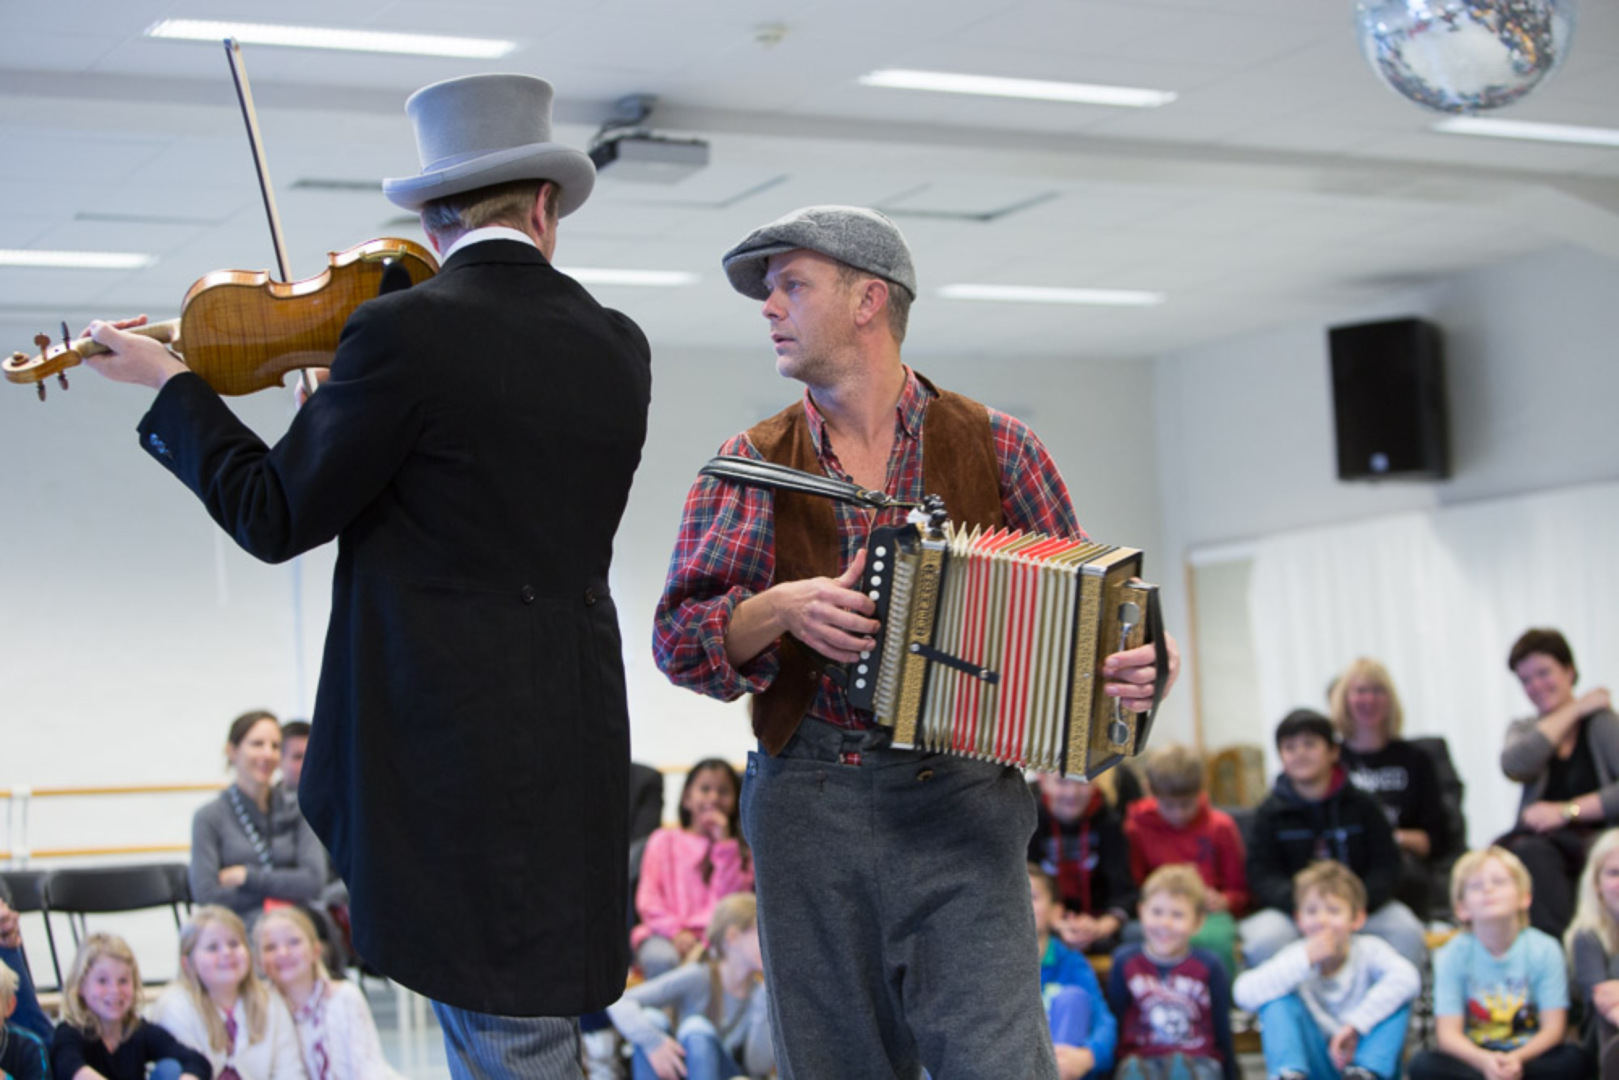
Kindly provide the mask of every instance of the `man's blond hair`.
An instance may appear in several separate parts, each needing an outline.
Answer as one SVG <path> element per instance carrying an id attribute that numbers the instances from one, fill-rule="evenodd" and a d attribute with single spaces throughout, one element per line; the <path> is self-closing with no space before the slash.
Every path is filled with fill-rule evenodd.
<path id="1" fill-rule="evenodd" d="M 1207 914 L 1207 888 L 1196 868 L 1189 864 L 1167 864 L 1159 867 L 1148 876 L 1141 887 L 1140 897 L 1143 904 L 1155 893 L 1164 893 L 1184 899 L 1191 903 L 1197 916 L 1202 917 Z"/>

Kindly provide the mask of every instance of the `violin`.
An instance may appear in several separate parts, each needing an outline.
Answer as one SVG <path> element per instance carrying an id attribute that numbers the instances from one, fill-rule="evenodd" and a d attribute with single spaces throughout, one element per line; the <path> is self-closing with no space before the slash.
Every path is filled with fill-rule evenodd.
<path id="1" fill-rule="evenodd" d="M 132 328 L 131 332 L 165 342 L 220 395 L 242 395 L 283 384 L 286 374 L 303 369 L 330 366 L 344 324 L 359 304 L 385 291 L 422 282 L 437 273 L 437 259 L 424 247 L 406 239 L 382 238 L 328 256 L 328 267 L 315 277 L 293 282 L 273 281 L 267 271 L 214 271 L 201 278 L 188 290 L 178 319 Z M 70 341 L 64 325 L 63 341 L 54 344 L 43 333 L 34 339 L 41 352 L 31 357 L 19 352 L 0 362 L 5 378 L 13 383 L 34 383 L 43 402 L 46 396 L 46 379 L 55 374 L 66 389 L 66 369 L 109 350 L 87 336 Z"/>

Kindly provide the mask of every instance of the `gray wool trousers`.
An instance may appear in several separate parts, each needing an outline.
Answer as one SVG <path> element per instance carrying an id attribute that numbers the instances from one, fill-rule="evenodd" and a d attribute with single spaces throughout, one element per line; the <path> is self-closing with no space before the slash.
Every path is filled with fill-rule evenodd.
<path id="1" fill-rule="evenodd" d="M 760 933 L 780 1080 L 914 1080 L 924 1067 L 933 1080 L 1055 1080 L 1058 1074 L 1039 987 L 1039 963 L 1026 866 L 1027 843 L 1037 821 L 1033 799 L 1018 770 L 962 758 L 892 749 L 886 729 L 855 733 L 807 719 L 781 755 L 750 754 L 742 796 L 742 825 L 754 859 Z"/>

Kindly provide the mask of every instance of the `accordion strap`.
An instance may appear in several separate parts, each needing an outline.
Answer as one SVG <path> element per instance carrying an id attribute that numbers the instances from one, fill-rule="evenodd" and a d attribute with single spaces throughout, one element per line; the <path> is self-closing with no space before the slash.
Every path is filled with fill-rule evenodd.
<path id="1" fill-rule="evenodd" d="M 724 479 L 751 486 L 790 491 L 820 496 L 866 508 L 887 509 L 891 508 L 914 509 L 924 504 L 896 499 L 881 491 L 864 489 L 854 483 L 740 455 L 720 455 L 714 457 L 699 470 L 700 474 Z"/>

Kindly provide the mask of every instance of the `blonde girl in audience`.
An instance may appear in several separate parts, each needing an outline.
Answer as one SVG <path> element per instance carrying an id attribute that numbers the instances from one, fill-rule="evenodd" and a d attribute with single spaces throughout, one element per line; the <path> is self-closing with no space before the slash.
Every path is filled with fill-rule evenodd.
<path id="1" fill-rule="evenodd" d="M 1619 828 L 1605 831 L 1594 844 L 1578 884 L 1576 913 L 1564 939 L 1574 983 L 1583 996 L 1587 1007 L 1588 1048 L 1600 1056 L 1602 1077 L 1619 1076 Z"/>
<path id="2" fill-rule="evenodd" d="M 644 977 L 651 979 L 677 966 L 698 944 L 719 899 L 753 889 L 753 870 L 749 852 L 740 837 L 739 814 L 740 780 L 731 765 L 722 759 L 704 759 L 688 772 L 679 804 L 679 827 L 660 828 L 648 838 L 641 865 L 635 903 L 640 922 L 632 931 L 631 942 Z"/>
<path id="3" fill-rule="evenodd" d="M 296 1025 L 306 1071 L 311 1080 L 394 1080 L 398 1075 L 386 1062 L 372 1015 L 362 993 L 350 982 L 332 980 L 324 964 L 315 927 L 304 911 L 289 907 L 267 911 L 253 930 L 261 968 L 287 1005 Z"/>
<path id="4" fill-rule="evenodd" d="M 229 909 L 214 904 L 198 907 L 180 935 L 180 972 L 151 1008 L 151 1019 L 167 1028 L 183 1042 L 204 1054 L 213 1068 L 216 1080 L 299 1080 L 306 1077 L 293 1019 L 279 996 L 271 992 L 255 973 L 242 920 Z"/>
<path id="5" fill-rule="evenodd" d="M 148 1065 L 153 1065 L 152 1080 L 210 1080 L 213 1071 L 205 1057 L 183 1044 L 164 1027 L 141 1019 L 142 983 L 136 958 L 125 940 L 114 935 L 97 932 L 85 938 L 66 977 L 62 998 L 62 1021 L 54 1033 L 51 1054 L 52 1074 L 61 1080 L 146 1080 Z"/>
<path id="6" fill-rule="evenodd" d="M 773 1072 L 775 1063 L 757 925 L 757 904 L 752 892 L 729 895 L 717 904 L 707 930 L 707 946 L 703 957 L 631 989 L 607 1011 L 615 1028 L 634 1045 L 633 1080 L 728 1080 L 735 1077 L 761 1078 Z M 675 1036 L 668 1034 L 672 1016 Z"/>

